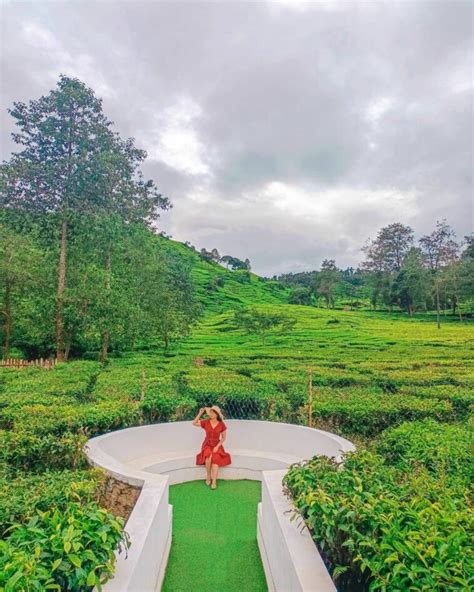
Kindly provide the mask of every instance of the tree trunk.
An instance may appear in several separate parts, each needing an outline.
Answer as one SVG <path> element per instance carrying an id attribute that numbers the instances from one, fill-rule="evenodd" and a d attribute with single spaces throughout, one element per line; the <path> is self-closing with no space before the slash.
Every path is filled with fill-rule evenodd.
<path id="1" fill-rule="evenodd" d="M 111 276 L 111 246 L 109 245 L 106 258 L 106 280 L 107 302 L 110 302 Z M 100 361 L 104 363 L 108 356 L 108 351 L 110 340 L 110 333 L 107 328 L 102 335 L 102 342 L 100 354 Z"/>
<path id="2" fill-rule="evenodd" d="M 455 295 L 453 295 L 452 298 L 452 315 L 455 316 L 456 314 L 457 303 L 457 299 Z"/>
<path id="3" fill-rule="evenodd" d="M 104 331 L 102 335 L 102 341 L 100 354 L 99 358 L 100 362 L 105 362 L 107 358 L 108 354 L 108 350 L 110 337 L 109 331 Z"/>
<path id="4" fill-rule="evenodd" d="M 436 302 L 437 322 L 437 326 L 439 330 L 440 328 L 440 302 L 439 283 L 437 279 L 436 280 Z"/>
<path id="5" fill-rule="evenodd" d="M 67 361 L 69 357 L 70 350 L 72 341 L 72 335 L 68 335 L 67 339 L 65 340 L 66 346 L 65 344 L 64 355 L 64 361 Z"/>
<path id="6" fill-rule="evenodd" d="M 64 328 L 64 298 L 66 271 L 67 245 L 67 220 L 64 218 L 62 222 L 61 235 L 60 254 L 58 272 L 57 294 L 56 303 L 56 317 L 55 321 L 56 335 L 56 357 L 59 362 L 66 360 Z"/>
<path id="7" fill-rule="evenodd" d="M 5 334 L 4 339 L 3 358 L 6 359 L 8 358 L 10 350 L 11 338 L 12 327 L 11 308 L 11 283 L 10 279 L 7 274 L 5 290 L 5 297 L 3 309 L 4 323 L 4 330 Z"/>

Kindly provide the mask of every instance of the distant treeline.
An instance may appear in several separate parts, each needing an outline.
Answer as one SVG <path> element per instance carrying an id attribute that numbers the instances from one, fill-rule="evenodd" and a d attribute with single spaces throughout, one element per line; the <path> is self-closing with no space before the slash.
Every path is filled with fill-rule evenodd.
<path id="1" fill-rule="evenodd" d="M 362 249 L 366 258 L 359 267 L 342 269 L 337 267 L 335 260 L 325 259 L 319 271 L 283 274 L 272 278 L 280 281 L 293 288 L 290 298 L 290 302 L 309 305 L 323 302 L 331 309 L 341 302 L 358 308 L 368 301 L 374 310 L 382 307 L 390 309 L 401 309 L 412 315 L 417 311 L 436 311 L 439 322 L 440 311 L 450 309 L 454 315 L 459 314 L 462 318 L 462 310 L 471 311 L 474 299 L 474 235 L 465 236 L 462 245 L 458 242 L 451 227 L 444 220 L 437 222 L 433 232 L 423 237 L 415 245 L 413 229 L 400 223 L 393 223 L 381 229 L 374 240 L 369 241 Z"/>
<path id="2" fill-rule="evenodd" d="M 186 241 L 185 245 L 197 253 L 204 261 L 220 264 L 233 271 L 240 270 L 251 271 L 251 266 L 250 261 L 247 257 L 244 261 L 238 258 L 230 255 L 221 256 L 218 250 L 215 248 L 209 251 L 203 247 L 199 252 L 189 241 Z"/>
<path id="3" fill-rule="evenodd" d="M 0 281 L 2 320 L 0 334 L 3 357 L 8 358 L 12 353 L 32 358 L 53 355 L 60 361 L 89 352 L 105 360 L 110 350 L 130 349 L 142 343 L 159 343 L 167 347 L 172 340 L 186 334 L 201 309 L 194 296 L 189 266 L 170 252 L 165 254 L 157 246 L 158 237 L 151 231 L 151 224 L 171 203 L 159 193 L 153 181 L 143 178 L 140 167 L 147 154 L 136 148 L 133 139 L 124 140 L 110 128 L 112 124 L 103 114 L 101 101 L 79 80 L 61 75 L 56 89 L 28 104 L 16 102 L 9 112 L 16 121 L 18 132 L 11 135 L 21 150 L 0 166 Z"/>

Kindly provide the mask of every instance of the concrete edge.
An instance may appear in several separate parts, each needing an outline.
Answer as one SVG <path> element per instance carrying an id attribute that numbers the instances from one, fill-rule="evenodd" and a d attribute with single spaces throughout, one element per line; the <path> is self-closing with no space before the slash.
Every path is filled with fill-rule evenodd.
<path id="1" fill-rule="evenodd" d="M 260 501 L 257 506 L 257 542 L 259 549 L 262 561 L 263 568 L 265 574 L 268 592 L 276 592 L 275 587 L 273 580 L 265 544 L 262 533 L 262 527 L 261 523 L 262 519 L 262 504 Z"/>
<path id="2" fill-rule="evenodd" d="M 289 519 L 295 506 L 283 492 L 282 480 L 287 471 L 262 471 L 262 490 L 261 533 L 272 577 L 276 590 L 289 590 L 301 592 L 336 592 L 336 588 L 328 571 L 307 528 L 301 530 L 295 521 Z"/>

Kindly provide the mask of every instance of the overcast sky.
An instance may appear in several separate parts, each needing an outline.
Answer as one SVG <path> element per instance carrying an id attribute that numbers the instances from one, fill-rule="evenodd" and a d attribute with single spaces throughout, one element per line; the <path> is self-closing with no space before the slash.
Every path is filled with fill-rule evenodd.
<path id="1" fill-rule="evenodd" d="M 429 1 L 301 2 L 297 0 L 278 2 L 139 2 L 57 2 L 0 2 L 2 15 L 1 58 L 1 159 L 7 159 L 13 147 L 10 138 L 13 120 L 6 110 L 14 100 L 28 101 L 45 94 L 56 85 L 59 73 L 77 76 L 102 96 L 104 110 L 122 136 L 131 136 L 149 153 L 144 171 L 173 203 L 173 210 L 162 214 L 158 226 L 178 240 L 250 260 L 254 271 L 263 275 L 317 269 L 324 258 L 335 258 L 339 266 L 357 265 L 362 259 L 361 246 L 383 226 L 398 221 L 413 226 L 418 237 L 431 231 L 438 219 L 446 218 L 460 238 L 473 228 L 473 3 L 467 0 Z"/>

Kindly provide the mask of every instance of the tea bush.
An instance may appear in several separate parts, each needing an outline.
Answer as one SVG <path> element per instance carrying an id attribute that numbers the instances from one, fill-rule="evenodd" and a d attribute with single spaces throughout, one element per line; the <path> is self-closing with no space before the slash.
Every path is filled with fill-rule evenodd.
<path id="1" fill-rule="evenodd" d="M 77 433 L 66 432 L 58 436 L 54 434 L 38 435 L 30 432 L 2 431 L 0 435 L 0 453 L 2 460 L 12 469 L 33 472 L 40 472 L 47 469 L 56 470 L 82 468 L 86 466 L 86 460 L 82 449 L 88 437 Z"/>
<path id="2" fill-rule="evenodd" d="M 316 421 L 323 420 L 325 424 L 337 432 L 350 436 L 355 434 L 372 438 L 388 427 L 399 424 L 405 421 L 432 418 L 448 421 L 452 417 L 452 404 L 446 400 L 411 397 L 398 394 L 380 394 L 360 390 L 339 392 L 321 390 L 320 395 L 315 398 L 313 405 L 313 416 Z"/>
<path id="3" fill-rule="evenodd" d="M 172 386 L 166 387 L 159 389 L 155 389 L 147 392 L 140 406 L 146 421 L 151 422 L 160 422 L 175 421 L 185 419 L 190 419 L 196 415 L 195 411 L 197 404 L 195 400 L 188 396 L 180 395 L 174 390 Z"/>
<path id="4" fill-rule="evenodd" d="M 103 477 L 96 469 L 82 471 L 80 470 L 46 471 L 38 475 L 34 475 L 26 473 L 15 473 L 4 471 L 0 474 L 0 498 L 2 502 L 0 506 L 0 537 L 4 536 L 6 529 L 15 523 L 23 523 L 33 515 L 37 509 L 44 511 L 51 507 L 61 510 L 65 508 L 71 499 L 80 499 L 82 503 L 95 499 L 97 487 Z"/>
<path id="5" fill-rule="evenodd" d="M 14 524 L 10 529 L 10 535 L 6 540 L 0 541 L 0 589 L 13 592 L 17 590 L 69 590 L 73 591 L 90 590 L 96 585 L 101 590 L 101 584 L 112 576 L 115 560 L 114 552 L 118 545 L 120 549 L 129 547 L 129 538 L 123 533 L 124 520 L 98 507 L 94 501 L 83 505 L 76 502 L 72 502 L 64 508 L 44 511 L 38 510 L 25 525 Z"/>
<path id="6" fill-rule="evenodd" d="M 474 482 L 474 431 L 465 425 L 455 425 L 441 424 L 432 420 L 426 420 L 419 422 L 409 422 L 383 432 L 375 442 L 375 451 L 384 456 L 387 462 L 405 471 L 412 471 L 422 466 L 440 477 L 448 477 L 452 479 L 460 480 L 467 485 Z"/>
<path id="7" fill-rule="evenodd" d="M 385 464 L 383 457 L 367 451 L 345 454 L 344 464 L 325 457 L 318 457 L 292 466 L 283 481 L 299 512 L 303 517 L 338 586 L 341 591 L 365 590 L 380 591 L 407 590 L 429 592 L 472 589 L 474 582 L 474 557 L 471 544 L 474 524 L 474 514 L 467 504 L 461 488 L 448 488 L 420 468 L 416 473 L 407 473 Z"/>

